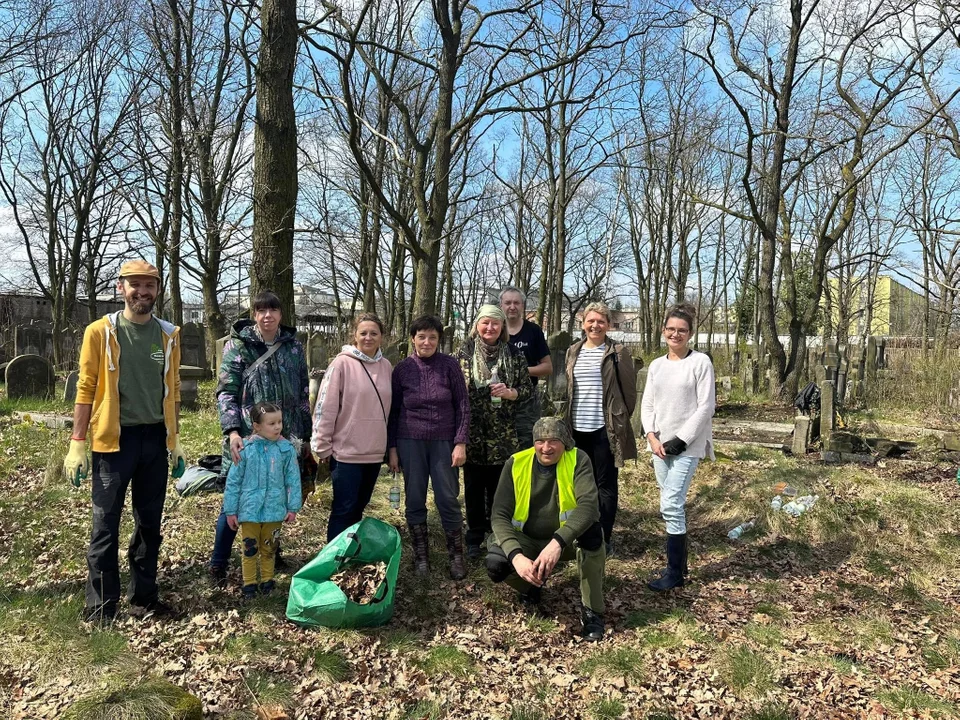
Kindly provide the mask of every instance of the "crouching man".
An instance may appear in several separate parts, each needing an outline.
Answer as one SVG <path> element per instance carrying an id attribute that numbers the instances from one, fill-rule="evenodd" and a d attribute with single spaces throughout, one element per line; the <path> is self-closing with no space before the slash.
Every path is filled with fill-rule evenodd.
<path id="1" fill-rule="evenodd" d="M 486 563 L 489 576 L 495 582 L 505 581 L 520 592 L 521 603 L 535 608 L 539 605 L 542 588 L 553 572 L 558 561 L 576 558 L 580 578 L 581 600 L 582 636 L 591 641 L 599 641 L 604 635 L 604 606 L 602 586 L 605 562 L 603 535 L 599 519 L 598 493 L 589 456 L 575 447 L 569 430 L 561 418 L 541 418 L 533 427 L 534 447 L 514 454 L 504 466 L 493 504 L 491 523 L 496 542 L 489 548 Z"/>

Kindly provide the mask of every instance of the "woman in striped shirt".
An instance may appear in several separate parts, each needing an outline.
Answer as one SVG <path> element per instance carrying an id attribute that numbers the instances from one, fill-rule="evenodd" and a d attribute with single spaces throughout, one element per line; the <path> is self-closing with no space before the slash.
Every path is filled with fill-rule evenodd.
<path id="1" fill-rule="evenodd" d="M 612 534 L 618 504 L 618 469 L 623 466 L 624 460 L 637 457 L 637 444 L 630 420 L 636 404 L 636 371 L 633 358 L 625 345 L 611 341 L 606 337 L 611 323 L 610 309 L 603 303 L 595 302 L 587 306 L 582 325 L 586 337 L 570 346 L 566 355 L 566 366 L 568 398 L 567 419 L 572 428 L 575 445 L 590 456 L 599 493 L 600 521 L 605 536 L 607 556 L 613 553 Z"/>

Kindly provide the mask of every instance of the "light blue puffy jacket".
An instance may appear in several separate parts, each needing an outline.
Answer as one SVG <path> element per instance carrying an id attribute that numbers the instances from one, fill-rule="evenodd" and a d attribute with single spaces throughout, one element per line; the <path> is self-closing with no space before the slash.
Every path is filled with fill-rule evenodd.
<path id="1" fill-rule="evenodd" d="M 257 435 L 253 435 L 244 441 L 239 463 L 232 466 L 228 474 L 223 501 L 224 514 L 238 516 L 239 522 L 282 522 L 288 512 L 298 512 L 302 505 L 301 481 L 296 450 L 290 442 L 283 438 L 273 442 Z"/>

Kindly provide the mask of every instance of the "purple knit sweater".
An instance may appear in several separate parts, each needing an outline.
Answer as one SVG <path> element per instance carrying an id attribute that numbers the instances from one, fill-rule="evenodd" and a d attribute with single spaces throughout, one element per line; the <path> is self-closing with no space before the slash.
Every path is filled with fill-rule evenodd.
<path id="1" fill-rule="evenodd" d="M 452 440 L 456 443 L 467 443 L 469 436 L 470 412 L 469 401 L 463 373 L 456 358 L 438 352 L 428 358 L 420 358 L 414 354 L 401 361 L 395 366 L 392 376 L 392 400 L 388 426 L 388 448 L 397 447 L 397 438 L 422 440 Z"/>

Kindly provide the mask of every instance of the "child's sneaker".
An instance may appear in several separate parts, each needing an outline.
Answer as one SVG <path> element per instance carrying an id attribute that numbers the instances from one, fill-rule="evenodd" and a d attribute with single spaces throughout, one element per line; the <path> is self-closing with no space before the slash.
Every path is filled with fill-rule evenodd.
<path id="1" fill-rule="evenodd" d="M 242 588 L 242 599 L 244 602 L 248 602 L 256 598 L 258 588 L 257 584 L 253 583 L 248 585 L 244 585 Z"/>
<path id="2" fill-rule="evenodd" d="M 275 584 L 274 580 L 269 580 L 259 585 L 259 590 L 261 594 L 267 595 L 271 593 L 275 588 Z"/>

